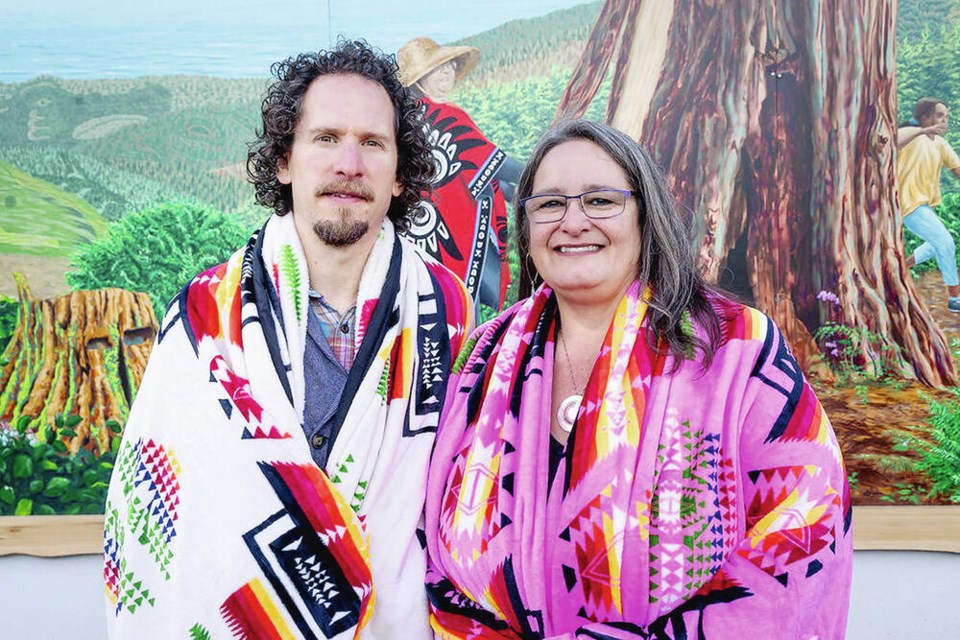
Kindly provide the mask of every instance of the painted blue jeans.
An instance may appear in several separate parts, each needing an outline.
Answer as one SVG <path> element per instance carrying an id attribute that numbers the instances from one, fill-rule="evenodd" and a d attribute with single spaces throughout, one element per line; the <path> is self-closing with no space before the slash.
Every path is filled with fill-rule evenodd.
<path id="1" fill-rule="evenodd" d="M 925 242 L 917 247 L 913 254 L 916 264 L 920 264 L 928 260 L 936 258 L 945 286 L 955 286 L 960 284 L 960 278 L 957 266 L 955 241 L 943 223 L 929 205 L 919 205 L 912 213 L 904 217 L 904 225 L 907 229 L 921 238 Z"/>

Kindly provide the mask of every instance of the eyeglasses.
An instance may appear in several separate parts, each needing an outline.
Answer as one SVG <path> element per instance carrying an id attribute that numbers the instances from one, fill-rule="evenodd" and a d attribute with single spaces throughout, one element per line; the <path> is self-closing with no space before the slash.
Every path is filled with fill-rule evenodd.
<path id="1" fill-rule="evenodd" d="M 581 209 L 586 216 L 591 219 L 602 219 L 614 217 L 624 212 L 627 197 L 639 195 L 636 191 L 617 189 L 597 189 L 575 195 L 555 194 L 543 194 L 526 197 L 519 200 L 519 204 L 525 211 L 531 222 L 539 224 L 550 223 L 560 221 L 565 215 L 570 200 L 579 200 Z"/>

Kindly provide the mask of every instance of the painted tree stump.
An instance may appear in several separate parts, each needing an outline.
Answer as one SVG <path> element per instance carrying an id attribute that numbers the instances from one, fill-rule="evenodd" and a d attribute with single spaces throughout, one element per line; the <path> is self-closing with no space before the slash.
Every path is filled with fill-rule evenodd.
<path id="1" fill-rule="evenodd" d="M 99 452 L 109 450 L 111 438 L 118 437 L 103 426 L 108 419 L 124 423 L 140 381 L 159 326 L 148 294 L 114 288 L 73 293 L 55 298 L 39 300 L 34 297 L 23 274 L 15 273 L 20 308 L 15 333 L 3 355 L 3 367 L 0 371 L 0 419 L 11 422 L 28 415 L 34 429 L 53 424 L 57 415 L 79 415 L 82 421 L 74 428 L 77 436 L 63 439 L 73 453 L 84 447 Z"/>

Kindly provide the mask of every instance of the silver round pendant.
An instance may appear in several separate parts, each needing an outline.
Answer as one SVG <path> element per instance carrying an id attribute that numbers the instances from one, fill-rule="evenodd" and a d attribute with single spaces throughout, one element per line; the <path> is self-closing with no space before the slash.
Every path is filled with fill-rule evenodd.
<path id="1" fill-rule="evenodd" d="M 578 394 L 572 394 L 563 399 L 557 411 L 557 418 L 558 424 L 565 432 L 570 433 L 578 414 L 579 408 L 582 402 L 583 396 Z"/>

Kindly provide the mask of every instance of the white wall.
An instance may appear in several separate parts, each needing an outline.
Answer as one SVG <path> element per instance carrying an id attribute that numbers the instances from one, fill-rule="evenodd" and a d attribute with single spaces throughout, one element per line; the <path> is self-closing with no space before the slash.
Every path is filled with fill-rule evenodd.
<path id="1" fill-rule="evenodd" d="M 908 640 L 922 638 L 960 638 L 960 554 L 920 552 L 890 552 L 862 551 L 855 554 L 853 590 L 848 636 L 852 640 Z M 100 556 L 89 555 L 55 559 L 18 556 L 0 557 L 0 637 L 12 640 L 104 639 L 105 629 Z"/>
<path id="2" fill-rule="evenodd" d="M 958 585 L 960 578 L 960 554 L 921 552 L 855 551 L 852 601 L 847 636 L 852 640 L 911 640 L 923 638 L 960 638 L 960 601 Z"/>
<path id="3" fill-rule="evenodd" d="M 7 640 L 74 640 L 101 639 L 106 637 L 101 555 L 85 555 L 60 558 L 42 558 L 23 556 L 0 556 L 0 638 Z"/>

